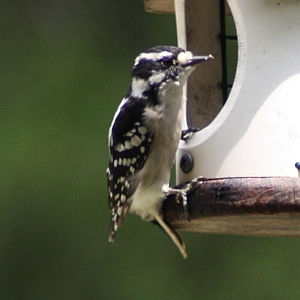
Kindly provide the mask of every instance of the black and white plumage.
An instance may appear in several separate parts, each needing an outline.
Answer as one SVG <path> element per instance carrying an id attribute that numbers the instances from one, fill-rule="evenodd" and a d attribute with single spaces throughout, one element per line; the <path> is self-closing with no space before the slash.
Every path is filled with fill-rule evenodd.
<path id="1" fill-rule="evenodd" d="M 107 171 L 108 181 L 109 203 L 111 211 L 111 217 L 109 241 L 113 241 L 116 232 L 128 211 L 140 215 L 143 219 L 157 222 L 167 233 L 175 243 L 184 257 L 186 257 L 185 246 L 178 233 L 164 222 L 161 212 L 162 203 L 165 196 L 171 193 L 182 193 L 169 188 L 170 171 L 181 135 L 182 121 L 183 89 L 188 77 L 197 63 L 211 59 L 213 56 L 194 56 L 191 52 L 172 46 L 159 46 L 147 50 L 139 55 L 135 60 L 130 88 L 127 94 L 123 99 L 113 119 L 109 132 L 109 140 L 110 162 Z"/>

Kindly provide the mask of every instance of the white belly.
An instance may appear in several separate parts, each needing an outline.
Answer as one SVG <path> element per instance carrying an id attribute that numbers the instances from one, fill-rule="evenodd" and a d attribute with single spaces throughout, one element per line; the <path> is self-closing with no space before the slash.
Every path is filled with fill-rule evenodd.
<path id="1" fill-rule="evenodd" d="M 182 104 L 183 98 L 182 85 L 176 86 L 170 83 L 170 88 L 166 88 L 162 95 L 164 99 L 169 99 L 170 103 L 164 103 L 164 108 L 158 107 L 149 108 L 145 113 L 145 124 L 154 134 L 154 136 L 147 159 L 144 166 L 132 179 L 138 187 L 131 198 L 131 203 L 130 212 L 140 215 L 144 219 L 149 220 L 153 220 L 153 215 L 160 212 L 164 197 L 163 188 L 169 185 L 170 173 L 172 165 L 181 135 L 182 121 Z"/>

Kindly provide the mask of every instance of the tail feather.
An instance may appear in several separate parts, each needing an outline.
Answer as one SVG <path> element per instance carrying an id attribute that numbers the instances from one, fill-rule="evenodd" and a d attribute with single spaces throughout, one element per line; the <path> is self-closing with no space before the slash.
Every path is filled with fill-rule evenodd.
<path id="1" fill-rule="evenodd" d="M 186 259 L 188 257 L 185 249 L 185 245 L 179 234 L 176 230 L 172 228 L 163 220 L 162 216 L 158 213 L 154 215 L 154 217 L 157 222 L 169 236 L 178 248 L 183 257 L 184 258 Z"/>

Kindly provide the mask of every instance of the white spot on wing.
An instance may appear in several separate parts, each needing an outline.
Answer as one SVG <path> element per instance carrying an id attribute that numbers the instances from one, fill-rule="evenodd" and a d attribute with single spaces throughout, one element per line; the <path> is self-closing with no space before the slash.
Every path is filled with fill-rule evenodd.
<path id="1" fill-rule="evenodd" d="M 116 147 L 116 150 L 119 152 L 121 152 L 125 150 L 125 148 L 123 144 L 122 143 L 118 143 Z"/>
<path id="2" fill-rule="evenodd" d="M 122 207 L 120 206 L 119 208 L 118 206 L 117 215 L 121 215 L 122 211 Z"/>
<path id="3" fill-rule="evenodd" d="M 140 145 L 142 141 L 141 141 L 140 137 L 137 136 L 133 136 L 130 141 L 131 145 L 135 146 L 136 147 Z"/>
<path id="4" fill-rule="evenodd" d="M 125 136 L 131 137 L 131 135 L 132 137 L 134 133 L 130 131 L 126 133 Z"/>
<path id="5" fill-rule="evenodd" d="M 138 132 L 143 135 L 145 135 L 147 132 L 147 128 L 143 126 L 142 126 L 138 128 Z"/>
<path id="6" fill-rule="evenodd" d="M 125 142 L 125 149 L 129 149 L 128 150 L 132 148 L 133 147 L 129 141 L 127 139 Z"/>
<path id="7" fill-rule="evenodd" d="M 126 188 L 128 189 L 130 186 L 129 182 L 128 181 L 124 181 L 126 182 L 124 183 Z"/>

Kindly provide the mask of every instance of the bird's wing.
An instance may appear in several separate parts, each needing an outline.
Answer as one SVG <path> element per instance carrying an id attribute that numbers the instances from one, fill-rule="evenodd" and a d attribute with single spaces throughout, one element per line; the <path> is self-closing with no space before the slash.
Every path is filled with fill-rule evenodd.
<path id="1" fill-rule="evenodd" d="M 128 200 L 134 192 L 136 188 L 130 178 L 143 167 L 146 160 L 153 137 L 153 135 L 145 125 L 143 121 L 143 113 L 145 109 L 145 105 L 142 100 L 136 101 L 136 99 L 125 99 L 122 102 L 116 114 L 110 131 L 109 138 L 110 162 L 107 170 L 108 182 L 109 203 L 112 215 L 111 220 L 109 240 L 113 241 L 116 230 L 121 223 L 130 207 Z"/>

